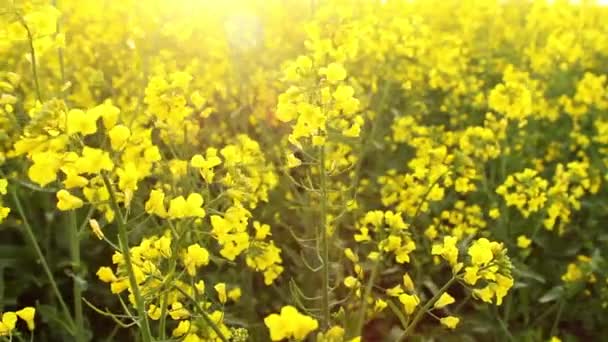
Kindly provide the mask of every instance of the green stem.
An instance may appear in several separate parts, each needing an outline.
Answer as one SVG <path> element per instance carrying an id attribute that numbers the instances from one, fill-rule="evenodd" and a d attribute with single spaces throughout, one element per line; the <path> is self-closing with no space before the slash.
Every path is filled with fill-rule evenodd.
<path id="1" fill-rule="evenodd" d="M 41 93 L 38 76 L 37 70 L 37 66 L 35 48 L 33 44 L 34 39 L 31 31 L 25 20 L 22 16 L 18 14 L 18 18 L 20 22 L 26 31 L 28 36 L 30 52 L 32 65 L 32 70 L 37 98 L 38 101 L 42 102 L 42 98 Z"/>
<path id="2" fill-rule="evenodd" d="M 327 191 L 325 165 L 325 147 L 323 146 L 320 151 L 320 187 L 321 189 L 320 218 L 321 250 L 321 255 L 323 263 L 322 272 L 322 319 L 322 328 L 329 328 L 330 322 L 329 287 L 329 239 L 327 229 L 326 214 L 327 216 Z"/>
<path id="3" fill-rule="evenodd" d="M 11 191 L 11 195 L 15 204 L 17 210 L 21 218 L 27 236 L 30 242 L 33 247 L 39 261 L 51 285 L 51 287 L 65 315 L 71 329 L 75 329 L 75 325 L 69 310 L 60 292 L 56 282 L 37 241 L 31 226 L 28 221 L 21 203 L 14 187 Z"/>
<path id="4" fill-rule="evenodd" d="M 357 163 L 351 185 L 351 197 L 355 199 L 357 192 L 359 183 L 362 176 L 363 162 L 367 155 L 374 146 L 375 138 L 378 129 L 380 120 L 379 116 L 381 115 L 389 93 L 390 83 L 386 82 L 382 88 L 382 93 L 375 110 L 376 114 L 371 123 L 372 126 L 368 135 L 364 139 L 364 141 L 361 147 L 361 152 L 356 163 Z"/>
<path id="5" fill-rule="evenodd" d="M 447 291 L 457 278 L 454 274 L 439 290 L 416 314 L 407 328 L 404 332 L 398 339 L 398 341 L 404 341 L 406 337 L 410 336 L 413 332 L 416 326 L 425 314 L 435 302 L 439 299 L 441 295 Z"/>
<path id="6" fill-rule="evenodd" d="M 79 233 L 75 211 L 71 210 L 69 214 L 69 230 L 70 252 L 71 260 L 73 271 L 73 300 L 75 323 L 75 341 L 84 341 L 84 326 L 82 300 L 82 289 L 80 279 L 81 267 L 80 244 Z"/>
<path id="7" fill-rule="evenodd" d="M 165 339 L 166 335 L 166 316 L 168 308 L 168 292 L 166 292 L 162 295 L 160 306 L 161 304 L 161 313 L 159 325 L 159 333 L 161 339 Z M 167 278 L 162 282 L 166 284 L 171 284 L 175 273 L 176 261 L 176 254 L 175 252 L 171 254 L 170 269 L 169 273 Z"/>
<path id="8" fill-rule="evenodd" d="M 405 329 L 406 329 L 408 325 L 408 321 L 404 315 L 403 314 L 401 309 L 394 303 L 392 299 L 388 299 L 387 301 L 388 305 L 399 320 L 404 330 Z"/>
<path id="9" fill-rule="evenodd" d="M 161 341 L 162 340 L 166 338 L 166 317 L 168 306 L 167 300 L 168 298 L 168 293 L 166 292 L 162 295 L 160 304 L 161 306 L 161 313 L 158 330 Z"/>
<path id="10" fill-rule="evenodd" d="M 143 299 L 141 295 L 133 269 L 128 241 L 126 223 L 123 215 L 121 214 L 116 195 L 106 174 L 102 174 L 103 181 L 110 195 L 111 203 L 116 214 L 118 224 L 119 246 L 125 260 L 125 264 L 129 279 L 130 286 L 133 292 L 135 299 L 137 312 L 141 321 L 137 324 L 141 329 L 141 334 L 144 342 L 151 342 L 152 340 L 150 327 Z"/>
<path id="11" fill-rule="evenodd" d="M 368 299 L 371 295 L 372 289 L 380 267 L 380 262 L 382 255 L 380 255 L 377 261 L 375 261 L 374 265 L 365 289 L 362 299 L 362 304 L 357 323 L 357 327 L 356 332 L 361 335 L 363 334 L 363 330 L 368 303 Z"/>
<path id="12" fill-rule="evenodd" d="M 555 336 L 557 331 L 558 325 L 561 318 L 562 313 L 565 305 L 565 300 L 561 298 L 560 302 L 556 316 L 551 328 L 550 335 L 551 336 Z"/>
<path id="13" fill-rule="evenodd" d="M 205 310 L 201 307 L 199 302 L 193 297 L 188 293 L 182 289 L 178 287 L 173 287 L 193 303 L 196 309 L 201 315 L 201 316 L 205 321 L 212 329 L 218 337 L 222 342 L 230 342 L 224 335 L 217 325 L 213 321 L 209 316 Z"/>
<path id="14" fill-rule="evenodd" d="M 61 79 L 60 90 L 62 97 L 65 101 L 65 95 L 63 91 L 61 91 L 63 87 L 64 87 L 66 82 L 65 71 L 65 64 L 64 60 L 63 49 L 62 47 L 58 47 L 57 50 L 57 55 L 59 64 L 60 78 Z M 61 17 L 57 19 L 56 26 L 56 35 L 60 34 L 61 26 Z M 53 0 L 53 6 L 58 9 L 59 5 L 57 0 Z"/>

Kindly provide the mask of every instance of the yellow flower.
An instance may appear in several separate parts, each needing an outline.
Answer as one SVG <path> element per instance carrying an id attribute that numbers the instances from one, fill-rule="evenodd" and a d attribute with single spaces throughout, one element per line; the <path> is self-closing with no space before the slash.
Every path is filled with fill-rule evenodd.
<path id="1" fill-rule="evenodd" d="M 237 287 L 229 291 L 227 295 L 231 300 L 235 302 L 239 300 L 242 294 L 241 289 Z"/>
<path id="2" fill-rule="evenodd" d="M 201 108 L 206 102 L 205 98 L 201 95 L 199 91 L 195 91 L 190 95 L 190 99 L 196 108 Z"/>
<path id="3" fill-rule="evenodd" d="M 31 158 L 33 163 L 28 170 L 28 177 L 34 182 L 38 184 L 42 187 L 56 180 L 57 178 L 57 172 L 60 168 L 61 162 L 60 156 L 55 153 L 37 153 L 33 154 Z"/>
<path id="4" fill-rule="evenodd" d="M 532 241 L 524 235 L 520 235 L 517 239 L 517 246 L 520 248 L 524 249 L 529 247 Z"/>
<path id="5" fill-rule="evenodd" d="M 93 232 L 97 237 L 99 240 L 103 240 L 104 239 L 104 235 L 99 224 L 97 220 L 93 219 L 90 219 L 89 221 L 89 225 L 91 228 Z"/>
<path id="6" fill-rule="evenodd" d="M 205 282 L 203 280 L 199 280 L 195 285 L 195 287 L 198 293 L 200 294 L 204 294 L 205 290 Z"/>
<path id="7" fill-rule="evenodd" d="M 140 180 L 141 176 L 140 172 L 137 167 L 133 162 L 127 162 L 121 167 L 117 168 L 116 173 L 119 177 L 118 186 L 123 192 L 125 196 L 124 201 L 127 206 L 130 202 L 130 199 L 132 199 L 133 192 L 138 189 L 138 181 Z"/>
<path id="8" fill-rule="evenodd" d="M 484 238 L 480 238 L 474 242 L 468 250 L 468 253 L 471 257 L 471 261 L 473 265 L 484 266 L 486 265 L 493 259 L 492 244 L 488 239 Z"/>
<path id="9" fill-rule="evenodd" d="M 0 194 L 4 194 L 3 195 L 7 194 L 7 190 L 8 182 L 6 179 L 0 179 Z"/>
<path id="10" fill-rule="evenodd" d="M 26 307 L 16 312 L 16 315 L 27 323 L 28 329 L 31 331 L 35 329 L 35 325 L 34 321 L 35 315 L 35 308 L 31 307 Z"/>
<path id="11" fill-rule="evenodd" d="M 446 306 L 455 302 L 455 300 L 450 294 L 446 292 L 445 291 L 435 303 L 433 306 L 434 308 L 439 309 L 440 309 Z"/>
<path id="12" fill-rule="evenodd" d="M 189 333 L 182 341 L 183 342 L 205 342 L 199 336 L 193 333 Z"/>
<path id="13" fill-rule="evenodd" d="M 109 153 L 103 150 L 86 146 L 82 149 L 82 156 L 78 158 L 74 164 L 75 171 L 80 174 L 85 173 L 98 174 L 102 170 L 110 171 L 113 169 L 114 165 L 110 157 Z"/>
<path id="14" fill-rule="evenodd" d="M 455 329 L 458 324 L 460 320 L 458 317 L 452 316 L 448 316 L 440 319 L 440 323 L 448 328 L 453 329 Z"/>
<path id="15" fill-rule="evenodd" d="M 188 246 L 187 251 L 184 255 L 183 260 L 185 266 L 188 274 L 191 276 L 194 276 L 198 267 L 207 265 L 209 262 L 209 254 L 207 250 L 197 243 L 192 245 Z"/>
<path id="16" fill-rule="evenodd" d="M 153 320 L 159 320 L 162 314 L 162 309 L 153 304 L 150 304 L 149 307 L 148 312 L 147 312 L 149 317 Z"/>
<path id="17" fill-rule="evenodd" d="M 165 235 L 165 236 L 160 237 L 155 243 L 155 248 L 156 248 L 160 251 L 161 255 L 162 256 L 166 258 L 170 258 L 172 254 L 171 243 L 172 241 L 170 236 Z"/>
<path id="18" fill-rule="evenodd" d="M 185 308 L 183 306 L 180 302 L 176 301 L 177 302 L 172 303 L 169 312 L 169 314 L 173 320 L 179 320 L 188 318 L 190 315 L 189 311 Z"/>
<path id="19" fill-rule="evenodd" d="M 308 334 L 318 328 L 318 322 L 313 318 L 299 313 L 295 307 L 291 306 L 284 306 L 281 310 L 280 314 L 272 314 L 266 317 L 264 320 L 265 325 L 269 328 L 271 340 L 276 341 L 292 338 L 298 341 L 304 340 Z"/>
<path id="20" fill-rule="evenodd" d="M 217 155 L 217 149 L 213 148 L 208 148 L 206 152 L 206 158 L 199 154 L 194 155 L 191 159 L 190 163 L 193 168 L 198 168 L 200 173 L 204 180 L 208 183 L 212 182 L 215 174 L 213 168 L 221 164 L 221 159 Z"/>
<path id="21" fill-rule="evenodd" d="M 131 135 L 131 132 L 129 128 L 123 125 L 116 125 L 108 132 L 108 136 L 109 136 L 112 149 L 116 150 L 120 150 Z"/>
<path id="22" fill-rule="evenodd" d="M 408 273 L 405 273 L 403 276 L 403 283 L 406 290 L 412 292 L 414 291 L 414 284 L 411 278 Z"/>
<path id="23" fill-rule="evenodd" d="M 487 286 L 481 289 L 474 289 L 473 292 L 474 296 L 481 299 L 483 301 L 491 304 L 494 293 L 492 290 L 490 285 Z"/>
<path id="24" fill-rule="evenodd" d="M 67 190 L 60 190 L 56 195 L 58 200 L 57 207 L 59 210 L 66 211 L 79 208 L 83 206 L 83 201 L 79 198 L 70 194 Z"/>
<path id="25" fill-rule="evenodd" d="M 388 296 L 397 297 L 400 295 L 404 292 L 402 286 L 399 284 L 398 284 L 394 286 L 394 287 L 386 289 L 385 291 Z"/>
<path id="26" fill-rule="evenodd" d="M 178 326 L 172 331 L 172 336 L 177 337 L 183 336 L 184 335 L 190 331 L 191 327 L 191 322 L 188 320 L 184 320 L 179 322 Z"/>
<path id="27" fill-rule="evenodd" d="M 7 217 L 10 212 L 10 208 L 6 207 L 4 207 L 0 206 L 0 222 L 1 222 Z"/>
<path id="28" fill-rule="evenodd" d="M 326 332 L 322 334 L 322 338 L 319 339 L 320 342 L 342 342 L 344 339 L 345 329 L 340 326 L 333 326 Z"/>
<path id="29" fill-rule="evenodd" d="M 120 109 L 112 105 L 110 100 L 108 100 L 102 104 L 88 110 L 88 113 L 101 116 L 104 125 L 106 129 L 112 128 L 116 123 L 118 119 L 120 113 Z"/>
<path id="30" fill-rule="evenodd" d="M 374 306 L 374 312 L 380 312 L 385 309 L 388 305 L 389 304 L 385 301 L 381 299 L 376 299 Z"/>
<path id="31" fill-rule="evenodd" d="M 358 242 L 371 241 L 371 237 L 369 235 L 369 229 L 364 227 L 360 228 L 360 234 L 354 234 L 354 238 L 356 242 Z"/>
<path id="32" fill-rule="evenodd" d="M 226 284 L 224 283 L 219 283 L 214 286 L 214 288 L 218 294 L 218 298 L 220 302 L 220 303 L 224 304 L 227 300 L 226 289 Z"/>
<path id="33" fill-rule="evenodd" d="M 0 322 L 0 336 L 2 336 L 10 334 L 13 329 L 15 328 L 17 320 L 17 315 L 13 312 L 6 312 L 2 314 L 2 318 Z"/>
<path id="34" fill-rule="evenodd" d="M 162 218 L 167 217 L 167 212 L 164 205 L 164 201 L 165 195 L 162 190 L 151 190 L 148 201 L 145 204 L 145 211 L 150 214 L 154 214 Z"/>
<path id="35" fill-rule="evenodd" d="M 321 73 L 325 75 L 330 83 L 336 83 L 345 79 L 347 75 L 346 71 L 342 64 L 338 63 L 331 63 L 325 68 L 321 69 Z"/>
<path id="36" fill-rule="evenodd" d="M 345 256 L 351 261 L 351 262 L 356 263 L 360 260 L 359 259 L 358 255 L 355 254 L 351 248 L 346 248 L 344 251 Z"/>
<path id="37" fill-rule="evenodd" d="M 191 193 L 186 200 L 183 196 L 172 199 L 170 202 L 168 215 L 173 218 L 200 217 L 205 217 L 205 211 L 202 207 L 204 201 L 202 196 L 197 193 Z"/>
<path id="38" fill-rule="evenodd" d="M 406 314 L 411 315 L 419 304 L 420 302 L 419 298 L 416 295 L 402 294 L 400 295 L 399 296 L 399 300 L 404 306 L 404 307 Z"/>
<path id="39" fill-rule="evenodd" d="M 102 281 L 108 283 L 117 281 L 117 278 L 110 267 L 100 267 L 97 272 L 96 274 L 99 278 Z"/>
<path id="40" fill-rule="evenodd" d="M 507 294 L 509 289 L 513 286 L 514 282 L 513 278 L 501 275 L 502 274 L 496 274 L 496 284 L 494 290 L 496 298 L 496 305 L 501 305 L 503 299 L 506 295 Z"/>
<path id="41" fill-rule="evenodd" d="M 581 280 L 583 277 L 583 272 L 578 266 L 576 263 L 569 263 L 567 267 L 567 271 L 566 273 L 562 275 L 561 279 L 566 282 L 575 282 Z"/>
<path id="42" fill-rule="evenodd" d="M 87 135 L 94 134 L 97 130 L 97 126 L 96 122 L 98 117 L 90 112 L 85 112 L 81 110 L 77 109 L 71 109 L 67 114 L 67 133 L 71 135 L 75 134 L 80 133 L 85 136 Z"/>
<path id="43" fill-rule="evenodd" d="M 479 273 L 478 275 L 479 267 L 477 266 L 471 266 L 465 268 L 465 273 L 463 277 L 463 278 L 466 283 L 470 285 L 475 285 L 477 281 L 480 277 Z"/>
<path id="44" fill-rule="evenodd" d="M 88 183 L 88 179 L 78 174 L 75 168 L 71 167 L 62 167 L 61 170 L 65 173 L 66 177 L 63 183 L 66 189 L 77 188 L 85 187 Z"/>
<path id="45" fill-rule="evenodd" d="M 267 236 L 272 235 L 270 232 L 270 226 L 267 224 L 262 224 L 258 221 L 254 221 L 255 237 L 256 240 L 264 240 Z"/>
<path id="46" fill-rule="evenodd" d="M 352 276 L 349 276 L 345 278 L 343 282 L 346 287 L 349 288 L 354 288 L 359 285 L 359 280 Z"/>
<path id="47" fill-rule="evenodd" d="M 114 294 L 118 294 L 129 288 L 129 283 L 128 279 L 123 279 L 121 280 L 115 281 L 110 284 L 111 292 Z"/>
<path id="48" fill-rule="evenodd" d="M 448 261 L 451 266 L 455 266 L 457 264 L 458 254 L 458 248 L 456 247 L 457 239 L 451 236 L 445 236 L 442 244 L 437 244 L 433 245 L 431 252 L 432 255 L 440 255 L 447 261 Z"/>
<path id="49" fill-rule="evenodd" d="M 302 161 L 295 156 L 294 153 L 291 153 L 287 155 L 287 167 L 290 168 L 294 168 L 300 166 L 302 163 Z"/>

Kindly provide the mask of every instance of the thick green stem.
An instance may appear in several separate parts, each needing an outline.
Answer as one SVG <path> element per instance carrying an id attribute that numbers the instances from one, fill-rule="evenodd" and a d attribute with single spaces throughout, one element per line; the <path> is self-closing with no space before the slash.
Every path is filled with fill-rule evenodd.
<path id="1" fill-rule="evenodd" d="M 71 211 L 69 214 L 69 218 L 70 222 L 69 227 L 70 254 L 73 272 L 73 301 L 75 324 L 75 341 L 84 341 L 84 326 L 82 300 L 82 289 L 80 280 L 81 264 L 79 232 L 75 212 Z"/>
<path id="2" fill-rule="evenodd" d="M 320 212 L 321 256 L 323 262 L 322 273 L 322 323 L 323 328 L 328 328 L 330 324 L 330 310 L 329 297 L 330 293 L 329 284 L 329 239 L 327 229 L 327 190 L 325 164 L 325 147 L 323 146 L 320 151 L 320 165 L 319 169 L 320 175 L 320 187 L 321 193 Z"/>
<path id="3" fill-rule="evenodd" d="M 453 275 L 450 280 L 443 285 L 439 290 L 416 314 L 407 328 L 404 332 L 398 339 L 398 341 L 403 341 L 412 334 L 415 328 L 424 315 L 435 303 L 440 297 L 444 293 L 445 293 L 457 278 L 456 275 Z"/>
<path id="4" fill-rule="evenodd" d="M 71 329 L 75 329 L 75 324 L 72 318 L 70 311 L 63 298 L 48 264 L 42 251 L 39 246 L 34 233 L 28 221 L 22 205 L 15 189 L 11 189 L 11 194 L 17 210 L 21 218 L 23 225 L 22 225 L 41 265 L 51 285 L 51 287 L 65 315 L 65 318 L 69 320 L 68 324 Z M 69 332 L 73 334 L 73 331 Z"/>
<path id="5" fill-rule="evenodd" d="M 109 193 L 113 208 L 116 214 L 118 224 L 119 246 L 123 255 L 131 289 L 135 298 L 137 312 L 140 320 L 137 325 L 140 327 L 143 342 L 152 342 L 151 332 L 147 315 L 145 308 L 144 302 L 139 289 L 133 268 L 130 253 L 126 224 L 124 216 L 121 214 L 115 193 L 107 176 L 103 173 L 102 177 L 105 185 Z"/>
<path id="6" fill-rule="evenodd" d="M 168 301 L 168 293 L 166 292 L 162 295 L 161 300 L 161 313 L 159 325 L 158 330 L 159 336 L 161 340 L 166 338 L 166 318 L 168 306 L 167 299 Z"/>

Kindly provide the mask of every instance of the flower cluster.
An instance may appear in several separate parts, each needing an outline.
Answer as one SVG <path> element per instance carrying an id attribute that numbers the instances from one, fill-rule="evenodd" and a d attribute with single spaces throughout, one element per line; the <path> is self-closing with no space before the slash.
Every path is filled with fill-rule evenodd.
<path id="1" fill-rule="evenodd" d="M 281 310 L 280 314 L 275 313 L 267 316 L 264 320 L 265 325 L 270 329 L 270 337 L 272 341 L 280 341 L 284 339 L 293 339 L 297 341 L 303 341 L 310 333 L 318 328 L 318 323 L 314 318 L 301 314 L 294 306 L 284 306 Z"/>
<path id="2" fill-rule="evenodd" d="M 25 307 L 15 312 L 7 311 L 0 314 L 1 319 L 0 322 L 0 336 L 12 336 L 14 333 L 18 319 L 23 320 L 27 325 L 27 327 L 30 332 L 34 331 L 35 327 L 35 313 L 36 311 L 34 307 Z"/>

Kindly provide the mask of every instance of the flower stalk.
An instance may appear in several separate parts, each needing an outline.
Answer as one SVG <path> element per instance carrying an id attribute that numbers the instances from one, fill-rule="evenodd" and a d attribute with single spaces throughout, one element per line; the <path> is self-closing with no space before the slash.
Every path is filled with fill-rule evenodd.
<path id="1" fill-rule="evenodd" d="M 399 341 L 403 341 L 412 334 L 415 328 L 424 315 L 435 303 L 440 298 L 442 294 L 446 292 L 453 283 L 458 279 L 457 275 L 453 275 L 437 292 L 431 299 L 427 301 L 425 305 L 418 311 L 404 332 L 397 340 Z"/>
<path id="2" fill-rule="evenodd" d="M 121 213 L 117 200 L 116 195 L 106 174 L 102 174 L 103 182 L 109 193 L 111 202 L 113 209 L 116 213 L 117 218 L 119 241 L 119 245 L 124 258 L 130 286 L 133 292 L 135 298 L 136 306 L 140 321 L 138 325 L 141 329 L 141 335 L 144 342 L 152 342 L 151 332 L 143 298 L 142 298 L 132 265 L 127 233 L 126 228 L 126 222 L 124 217 Z"/>

